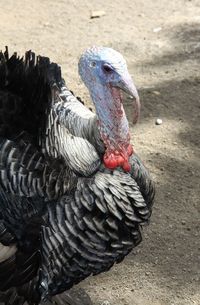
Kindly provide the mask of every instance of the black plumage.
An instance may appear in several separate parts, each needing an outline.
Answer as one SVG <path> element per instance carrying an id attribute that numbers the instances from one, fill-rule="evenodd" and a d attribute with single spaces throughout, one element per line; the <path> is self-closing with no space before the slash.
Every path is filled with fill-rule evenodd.
<path id="1" fill-rule="evenodd" d="M 44 57 L 36 56 L 32 51 L 27 52 L 24 59 L 18 57 L 16 53 L 9 57 L 7 48 L 5 52 L 0 54 L 0 215 L 0 300 L 6 304 L 22 304 L 26 301 L 30 304 L 39 304 L 41 299 L 48 298 L 63 292 L 90 275 L 94 275 L 110 269 L 114 263 L 120 262 L 141 240 L 140 227 L 149 221 L 154 197 L 154 186 L 147 171 L 136 154 L 130 158 L 131 168 L 130 174 L 119 168 L 114 170 L 106 169 L 102 162 L 104 148 L 96 124 L 96 116 L 85 107 L 66 87 L 61 75 L 60 67 Z"/>

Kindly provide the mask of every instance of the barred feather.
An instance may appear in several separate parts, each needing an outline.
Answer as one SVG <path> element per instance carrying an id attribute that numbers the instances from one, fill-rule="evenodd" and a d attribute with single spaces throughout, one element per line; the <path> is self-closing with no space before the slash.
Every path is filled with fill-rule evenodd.
<path id="1" fill-rule="evenodd" d="M 0 301 L 6 304 L 22 305 L 26 302 L 30 304 L 39 304 L 42 299 L 49 299 L 50 304 L 54 300 L 59 304 L 72 304 L 75 298 L 68 295 L 56 296 L 91 275 L 95 275 L 108 270 L 116 263 L 120 263 L 130 251 L 141 242 L 141 226 L 149 221 L 154 197 L 154 186 L 147 171 L 135 154 L 131 159 L 131 172 L 126 174 L 122 169 L 108 170 L 102 164 L 102 156 L 104 149 L 97 126 L 97 117 L 80 102 L 66 86 L 61 74 L 60 67 L 44 57 L 36 57 L 32 51 L 27 52 L 24 59 L 15 54 L 9 57 L 7 48 L 5 53 L 0 52 L 0 213 Z"/>

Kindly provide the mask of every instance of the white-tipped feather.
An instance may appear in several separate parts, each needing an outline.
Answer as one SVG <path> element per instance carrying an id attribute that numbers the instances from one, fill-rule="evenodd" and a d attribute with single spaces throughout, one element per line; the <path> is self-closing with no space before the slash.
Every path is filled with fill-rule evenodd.
<path id="1" fill-rule="evenodd" d="M 0 244 L 0 262 L 2 262 L 6 260 L 14 254 L 16 253 L 17 249 L 16 245 L 14 244 L 10 246 L 6 246 L 1 243 Z"/>

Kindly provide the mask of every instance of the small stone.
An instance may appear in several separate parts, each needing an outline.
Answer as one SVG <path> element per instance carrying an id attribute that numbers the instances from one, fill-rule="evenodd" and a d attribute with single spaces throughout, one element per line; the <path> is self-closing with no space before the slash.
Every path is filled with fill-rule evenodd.
<path id="1" fill-rule="evenodd" d="M 90 17 L 91 19 L 95 18 L 99 18 L 105 15 L 106 14 L 105 11 L 101 10 L 96 10 L 98 11 L 92 11 Z"/>
<path id="2" fill-rule="evenodd" d="M 158 96 L 160 95 L 160 92 L 158 91 L 152 91 L 152 93 Z"/>
<path id="3" fill-rule="evenodd" d="M 104 302 L 100 305 L 110 305 L 110 302 L 107 300 L 103 301 Z"/>
<path id="4" fill-rule="evenodd" d="M 162 29 L 162 27 L 156 27 L 158 28 L 154 28 L 153 31 L 155 33 L 160 32 Z"/>
<path id="5" fill-rule="evenodd" d="M 161 125 L 163 123 L 162 119 L 158 118 L 157 118 L 155 123 L 157 124 L 155 125 Z"/>
<path id="6" fill-rule="evenodd" d="M 185 219 L 184 221 L 183 219 L 181 222 L 182 225 L 185 225 L 186 223 Z"/>

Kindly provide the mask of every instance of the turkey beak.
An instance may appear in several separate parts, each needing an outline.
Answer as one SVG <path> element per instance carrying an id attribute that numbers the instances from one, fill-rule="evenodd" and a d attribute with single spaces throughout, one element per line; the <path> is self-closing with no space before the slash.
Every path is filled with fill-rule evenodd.
<path id="1" fill-rule="evenodd" d="M 138 93 L 136 88 L 132 80 L 131 76 L 127 73 L 128 74 L 124 77 L 122 77 L 120 81 L 116 83 L 115 87 L 117 87 L 124 91 L 126 93 L 133 98 L 134 102 L 134 108 L 133 123 L 135 124 L 138 120 L 140 113 L 140 101 Z"/>

